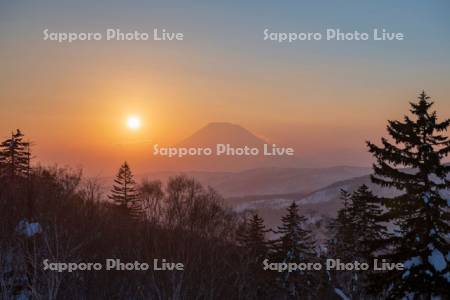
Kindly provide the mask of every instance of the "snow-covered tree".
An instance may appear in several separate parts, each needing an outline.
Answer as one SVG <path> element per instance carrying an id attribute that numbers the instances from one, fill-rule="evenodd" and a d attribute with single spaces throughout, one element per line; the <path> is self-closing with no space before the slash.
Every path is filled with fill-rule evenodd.
<path id="1" fill-rule="evenodd" d="M 287 214 L 281 218 L 282 224 L 275 233 L 281 235 L 274 243 L 275 257 L 275 261 L 283 263 L 305 263 L 317 261 L 317 257 L 314 249 L 315 243 L 309 230 L 305 229 L 306 218 L 299 213 L 299 206 L 294 202 L 287 208 Z M 316 290 L 315 285 L 317 281 L 316 277 L 312 271 L 296 270 L 292 272 L 282 272 L 280 280 L 281 286 L 287 293 L 290 298 L 295 299 L 309 299 L 315 294 Z"/>
<path id="2" fill-rule="evenodd" d="M 450 166 L 443 164 L 443 160 L 448 154 L 450 150 L 450 141 L 445 132 L 450 124 L 450 119 L 438 123 L 436 112 L 429 110 L 433 104 L 426 94 L 422 92 L 417 103 L 410 103 L 413 117 L 405 116 L 403 121 L 389 121 L 387 129 L 392 141 L 382 137 L 382 147 L 368 142 L 369 151 L 373 154 L 376 159 L 372 181 L 384 187 L 395 188 L 403 193 L 393 198 L 383 199 L 383 203 L 386 207 L 385 219 L 397 226 L 394 235 L 386 240 L 385 251 L 382 256 L 392 262 L 403 262 L 406 269 L 402 271 L 388 271 L 378 276 L 378 291 L 383 286 L 388 293 L 388 297 L 398 299 L 408 295 L 416 299 L 436 297 L 446 298 L 450 289 L 450 271 L 449 267 L 450 255 L 449 237 L 450 231 L 450 222 L 449 199 L 444 198 L 444 191 L 450 187 L 448 176 Z"/>

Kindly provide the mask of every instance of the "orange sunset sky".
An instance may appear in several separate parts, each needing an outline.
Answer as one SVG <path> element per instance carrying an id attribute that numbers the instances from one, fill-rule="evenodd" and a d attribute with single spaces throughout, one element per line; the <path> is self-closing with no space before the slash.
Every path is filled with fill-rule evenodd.
<path id="1" fill-rule="evenodd" d="M 93 5 L 88 2 L 51 4 L 28 1 L 9 3 L 2 1 L 0 5 L 0 137 L 6 138 L 12 129 L 19 128 L 33 141 L 36 160 L 46 164 L 82 166 L 88 175 L 111 175 L 123 160 L 128 160 L 137 173 L 152 170 L 151 144 L 174 145 L 211 121 L 238 123 L 260 137 L 293 148 L 307 167 L 342 165 L 368 166 L 371 162 L 364 143 L 368 139 L 376 141 L 385 133 L 386 119 L 400 119 L 408 110 L 408 101 L 413 101 L 424 88 L 436 103 L 435 107 L 441 119 L 450 115 L 450 25 L 446 12 L 450 7 L 446 2 L 420 3 L 405 2 L 397 8 L 386 2 L 359 4 L 355 1 L 326 11 L 313 4 L 288 9 L 266 2 L 255 5 L 235 3 L 221 4 L 178 4 L 175 8 L 166 6 L 165 2 L 140 1 L 134 4 L 113 2 Z M 366 31 L 376 26 L 404 32 L 408 38 L 401 42 L 305 42 L 289 45 L 263 41 L 263 30 L 268 27 L 278 30 L 322 30 L 328 26 Z M 169 42 L 109 41 L 62 43 L 44 41 L 42 31 L 46 28 L 55 31 L 103 31 L 107 28 L 148 31 L 161 28 L 184 33 L 186 40 Z M 141 120 L 141 129 L 132 131 L 125 125 L 129 115 L 138 115 Z M 409 5 L 410 11 L 401 10 L 402 5 Z"/>

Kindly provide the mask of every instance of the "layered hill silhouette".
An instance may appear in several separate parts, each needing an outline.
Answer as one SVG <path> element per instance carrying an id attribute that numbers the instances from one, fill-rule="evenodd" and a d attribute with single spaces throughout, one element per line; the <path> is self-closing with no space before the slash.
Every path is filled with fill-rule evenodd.
<path id="1" fill-rule="evenodd" d="M 371 169 L 362 167 L 337 166 L 328 168 L 283 168 L 279 167 L 263 168 L 258 168 L 235 172 L 205 172 L 199 171 L 181 172 L 188 176 L 195 178 L 205 185 L 210 186 L 215 189 L 226 198 L 234 198 L 238 203 L 241 196 L 246 201 L 253 198 L 260 199 L 261 196 L 285 195 L 287 194 L 299 196 L 300 195 L 304 196 L 338 181 L 362 176 L 370 173 Z M 176 171 L 169 171 L 165 172 L 151 172 L 144 174 L 138 174 L 138 179 L 145 178 L 152 180 L 160 179 L 164 182 L 170 177 L 181 173 Z"/>
<path id="2" fill-rule="evenodd" d="M 349 173 L 346 176 L 343 172 L 341 179 L 308 193 L 292 193 L 268 195 L 234 197 L 227 200 L 234 206 L 237 211 L 243 211 L 247 210 L 254 211 L 258 211 L 265 219 L 267 223 L 272 226 L 278 225 L 279 219 L 285 212 L 286 208 L 294 201 L 300 206 L 304 214 L 308 216 L 310 220 L 319 223 L 324 220 L 336 217 L 336 213 L 342 206 L 342 201 L 340 197 L 342 189 L 352 193 L 364 184 L 376 195 L 380 197 L 387 197 L 389 198 L 397 196 L 403 192 L 392 188 L 382 187 L 373 183 L 368 175 L 353 177 L 348 177 Z M 445 198 L 450 199 L 450 190 L 444 190 L 439 193 Z M 372 173 L 371 169 L 360 168 L 362 172 Z M 406 172 L 413 172 L 409 169 L 405 169 Z M 322 169 L 325 173 L 327 169 Z M 322 227 L 323 223 L 318 225 Z"/>
<path id="3" fill-rule="evenodd" d="M 376 195 L 384 197 L 390 197 L 400 194 L 397 190 L 381 187 L 372 183 L 369 175 L 366 175 L 357 177 L 339 180 L 326 186 L 309 193 L 300 193 L 288 194 L 235 197 L 228 200 L 238 212 L 251 211 L 257 211 L 264 219 L 267 225 L 274 227 L 279 225 L 279 220 L 285 213 L 287 207 L 294 201 L 299 205 L 303 215 L 307 216 L 310 229 L 316 234 L 318 240 L 322 240 L 323 243 L 326 239 L 325 234 L 327 231 L 326 226 L 332 218 L 335 218 L 338 211 L 343 205 L 340 196 L 342 189 L 351 192 L 357 189 L 363 184 L 367 185 Z"/>

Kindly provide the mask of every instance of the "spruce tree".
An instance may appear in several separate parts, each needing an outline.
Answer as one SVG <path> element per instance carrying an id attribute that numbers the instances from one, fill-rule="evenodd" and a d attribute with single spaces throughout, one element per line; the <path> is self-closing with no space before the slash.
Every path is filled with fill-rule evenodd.
<path id="1" fill-rule="evenodd" d="M 381 139 L 382 147 L 368 142 L 369 151 L 373 154 L 376 160 L 372 177 L 373 182 L 384 187 L 396 188 L 402 195 L 382 200 L 387 210 L 384 216 L 385 220 L 392 223 L 396 226 L 396 230 L 392 237 L 386 240 L 385 249 L 386 253 L 380 256 L 394 262 L 401 262 L 406 266 L 404 271 L 388 271 L 377 277 L 378 281 L 374 289 L 379 290 L 383 286 L 391 299 L 412 295 L 416 299 L 436 297 L 447 297 L 450 286 L 449 251 L 450 217 L 449 200 L 444 198 L 444 191 L 450 187 L 447 177 L 450 167 L 441 161 L 448 155 L 450 148 L 450 140 L 445 133 L 450 123 L 449 119 L 439 122 L 435 111 L 430 110 L 433 104 L 428 96 L 422 92 L 417 103 L 410 103 L 413 117 L 405 116 L 403 121 L 388 121 L 387 131 L 392 138 L 392 142 L 385 138 Z"/>
<path id="2" fill-rule="evenodd" d="M 120 211 L 123 215 L 127 215 L 134 218 L 138 218 L 140 215 L 140 209 L 138 206 L 138 194 L 136 190 L 136 184 L 133 175 L 129 166 L 127 162 L 124 162 L 120 168 L 116 176 L 109 198 L 116 204 Z"/>
<path id="3" fill-rule="evenodd" d="M 301 263 L 316 262 L 317 258 L 314 247 L 315 243 L 309 230 L 305 229 L 306 218 L 299 214 L 299 207 L 294 201 L 287 209 L 287 214 L 281 218 L 282 224 L 275 232 L 281 236 L 274 242 L 275 257 L 275 261 L 283 263 Z M 312 297 L 315 293 L 315 285 L 317 281 L 312 271 L 296 270 L 292 272 L 285 271 L 281 273 L 280 283 L 283 290 L 287 292 L 289 298 L 294 299 L 307 299 Z"/>
<path id="4" fill-rule="evenodd" d="M 10 179 L 25 178 L 29 176 L 30 170 L 30 154 L 29 149 L 30 143 L 24 142 L 23 139 L 24 135 L 18 128 L 15 133 L 11 133 L 11 137 L 3 141 L 0 145 L 0 178 L 6 179 L 6 178 Z"/>
<path id="5" fill-rule="evenodd" d="M 352 260 L 354 247 L 353 246 L 354 235 L 352 229 L 350 214 L 351 202 L 351 194 L 345 190 L 341 189 L 340 194 L 341 192 L 340 198 L 342 201 L 343 207 L 338 211 L 336 219 L 331 222 L 329 229 L 332 233 L 332 236 L 327 245 L 329 254 L 335 258 L 338 258 L 346 262 Z"/>
<path id="6" fill-rule="evenodd" d="M 255 213 L 245 226 L 243 231 L 239 237 L 240 244 L 246 249 L 247 254 L 259 263 L 267 257 L 268 251 L 268 243 L 265 237 L 266 233 L 270 230 L 267 230 L 264 224 L 264 220 Z"/>
<path id="7" fill-rule="evenodd" d="M 381 223 L 382 208 L 377 197 L 371 192 L 367 186 L 363 184 L 355 191 L 351 194 L 351 205 L 349 209 L 349 214 L 352 228 L 353 240 L 354 257 L 356 257 L 362 262 L 372 263 L 373 259 L 373 252 L 377 251 L 381 247 L 380 243 L 386 236 L 386 229 Z"/>
<path id="8" fill-rule="evenodd" d="M 238 241 L 243 250 L 244 257 L 248 267 L 248 271 L 246 283 L 249 288 L 248 294 L 253 296 L 249 298 L 259 299 L 268 295 L 272 281 L 271 273 L 263 270 L 263 261 L 269 256 L 269 243 L 266 239 L 266 233 L 270 231 L 265 227 L 263 219 L 258 214 L 254 214 L 251 219 L 244 224 L 244 227 L 238 235 Z"/>
<path id="9" fill-rule="evenodd" d="M 357 261 L 363 263 L 367 263 L 371 269 L 364 271 L 354 271 L 351 280 L 353 284 L 353 288 L 349 291 L 349 295 L 352 295 L 352 299 L 367 299 L 367 294 L 369 294 L 369 290 L 367 286 L 371 279 L 369 275 L 373 273 L 373 268 L 374 254 L 381 249 L 382 241 L 387 236 L 385 226 L 380 223 L 381 219 L 382 209 L 377 197 L 372 193 L 366 185 L 362 185 L 355 191 L 351 194 L 351 205 L 349 210 L 349 214 L 351 222 L 353 241 L 352 245 L 353 249 L 353 261 Z"/>
<path id="10" fill-rule="evenodd" d="M 340 262 L 347 263 L 357 260 L 357 256 L 358 248 L 355 242 L 358 238 L 354 222 L 355 218 L 353 207 L 353 195 L 342 189 L 340 198 L 343 203 L 343 207 L 338 212 L 336 219 L 330 224 L 329 228 L 332 234 L 331 238 L 328 242 L 328 254 L 330 258 L 339 259 Z M 355 271 L 331 271 L 329 272 L 333 286 L 339 288 L 347 295 L 351 296 L 352 299 L 358 299 L 360 292 L 359 274 Z"/>

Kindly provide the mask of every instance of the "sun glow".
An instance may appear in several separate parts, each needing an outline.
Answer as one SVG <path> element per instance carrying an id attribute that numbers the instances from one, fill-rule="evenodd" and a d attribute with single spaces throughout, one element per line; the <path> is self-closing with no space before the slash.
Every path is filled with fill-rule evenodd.
<path id="1" fill-rule="evenodd" d="M 128 128 L 135 130 L 139 129 L 141 125 L 141 122 L 139 117 L 135 116 L 129 116 L 127 120 L 127 124 Z"/>

